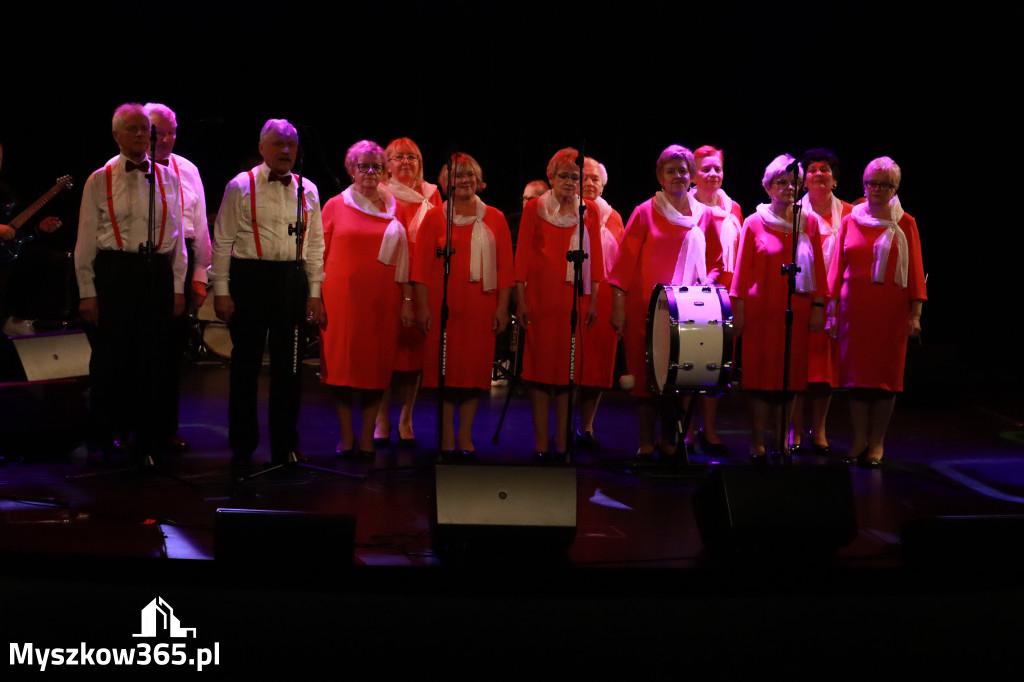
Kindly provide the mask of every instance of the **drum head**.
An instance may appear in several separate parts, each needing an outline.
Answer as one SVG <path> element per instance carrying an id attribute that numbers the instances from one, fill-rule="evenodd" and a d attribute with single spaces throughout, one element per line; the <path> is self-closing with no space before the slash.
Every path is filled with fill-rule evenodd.
<path id="1" fill-rule="evenodd" d="M 648 380 L 651 390 L 657 394 L 663 393 L 668 379 L 670 358 L 672 357 L 672 342 L 676 334 L 674 321 L 664 286 L 659 284 L 655 288 L 650 301 L 647 324 L 647 358 Z"/>

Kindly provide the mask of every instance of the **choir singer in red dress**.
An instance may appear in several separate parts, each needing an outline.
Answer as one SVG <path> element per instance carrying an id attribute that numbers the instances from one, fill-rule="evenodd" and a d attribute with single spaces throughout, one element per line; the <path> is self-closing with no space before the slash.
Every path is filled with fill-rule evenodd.
<path id="1" fill-rule="evenodd" d="M 901 181 L 901 168 L 887 156 L 870 161 L 863 174 L 863 184 L 867 202 L 856 205 L 843 221 L 836 246 L 837 252 L 830 275 L 832 297 L 839 299 L 838 334 L 840 349 L 840 370 L 839 385 L 848 388 L 853 431 L 847 462 L 873 468 L 880 466 L 884 452 L 883 442 L 897 393 L 902 391 L 908 338 L 918 337 L 921 330 L 920 321 L 926 290 L 919 234 L 914 218 L 903 211 L 896 193 Z"/>
<path id="2" fill-rule="evenodd" d="M 485 204 L 476 194 L 485 187 L 480 166 L 473 157 L 460 152 L 452 160 L 454 176 L 452 243 L 453 250 L 447 293 L 449 313 L 445 333 L 445 391 L 441 445 L 443 457 L 474 458 L 476 453 L 472 438 L 472 425 L 480 399 L 490 388 L 495 334 L 503 332 L 509 321 L 509 298 L 515 280 L 511 238 L 505 217 L 500 211 Z M 448 206 L 446 202 L 427 213 L 420 227 L 413 256 L 411 279 L 414 283 L 417 325 L 426 338 L 424 350 L 423 386 L 439 386 L 439 355 L 441 343 L 441 309 L 444 281 L 444 261 L 436 253 L 446 245 Z M 459 417 L 457 436 L 453 419 L 457 409 Z M 447 172 L 443 172 L 441 181 L 447 183 Z"/>
<path id="3" fill-rule="evenodd" d="M 384 390 L 389 384 L 395 364 L 400 330 L 413 324 L 412 286 L 409 282 L 409 251 L 403 211 L 389 189 L 379 183 L 385 168 L 385 151 L 374 142 L 362 140 L 348 150 L 344 161 L 352 183 L 344 192 L 328 201 L 323 210 L 325 273 L 323 287 L 323 298 L 327 319 L 322 329 L 321 350 L 321 381 L 331 387 L 340 424 L 340 439 L 336 451 L 339 456 L 374 457 L 373 437 L 375 420 Z M 360 394 L 361 422 L 358 438 L 353 427 L 353 408 L 356 393 Z"/>

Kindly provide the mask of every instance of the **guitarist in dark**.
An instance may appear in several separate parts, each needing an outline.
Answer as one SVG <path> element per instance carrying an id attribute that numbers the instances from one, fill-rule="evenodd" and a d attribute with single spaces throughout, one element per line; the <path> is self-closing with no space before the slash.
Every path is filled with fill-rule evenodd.
<path id="1" fill-rule="evenodd" d="M 0 182 L 0 320 L 3 320 L 2 333 L 7 336 L 31 335 L 37 333 L 33 323 L 40 314 L 44 275 L 40 266 L 41 256 L 29 246 L 37 231 L 48 234 L 57 230 L 62 224 L 59 218 L 50 216 L 42 219 L 34 229 L 24 225 L 32 217 L 18 213 L 14 194 L 5 183 Z M 0 141 L 0 169 L 3 161 L 3 145 Z M 49 194 L 54 195 L 61 189 L 56 186 Z"/>

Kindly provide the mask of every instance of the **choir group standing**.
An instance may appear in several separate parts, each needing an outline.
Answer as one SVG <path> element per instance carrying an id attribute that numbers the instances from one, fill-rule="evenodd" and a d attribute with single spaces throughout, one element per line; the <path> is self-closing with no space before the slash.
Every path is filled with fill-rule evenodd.
<path id="1" fill-rule="evenodd" d="M 865 202 L 853 207 L 832 195 L 839 163 L 829 150 L 810 150 L 796 173 L 792 156 L 778 156 L 765 170 L 763 185 L 769 200 L 745 218 L 722 188 L 724 153 L 712 147 L 666 147 L 654 165 L 660 191 L 635 208 L 626 224 L 601 196 L 609 177 L 603 165 L 588 157 L 580 166 L 576 149 L 560 149 L 547 164 L 548 191 L 524 203 L 515 246 L 505 216 L 478 197 L 485 186 L 481 166 L 468 154 L 455 154 L 439 181 L 452 189 L 447 201 L 423 177 L 423 158 L 414 141 L 400 137 L 385 149 L 366 139 L 350 147 L 344 160 L 352 185 L 320 207 L 316 186 L 291 174 L 299 135 L 286 120 L 270 120 L 260 134 L 263 163 L 229 183 L 214 229 L 212 279 L 217 315 L 230 323 L 233 345 L 229 431 L 235 463 L 248 463 L 256 447 L 255 380 L 264 337 L 270 332 L 272 374 L 270 423 L 273 460 L 284 461 L 297 452 L 298 383 L 289 372 L 286 347 L 298 312 L 321 328 L 321 377 L 335 399 L 340 427 L 337 455 L 372 458 L 376 444 L 390 437 L 389 396 L 393 388 L 403 405 L 398 427 L 399 444 L 413 445 L 412 408 L 418 386 L 445 386 L 441 440 L 444 457 L 474 458 L 472 426 L 479 400 L 490 387 L 495 336 L 509 325 L 511 298 L 526 336 L 522 373 L 532 405 L 535 456 L 540 460 L 563 460 L 568 447 L 570 316 L 575 300 L 578 310 L 572 383 L 580 388 L 581 428 L 574 434 L 581 448 L 599 448 L 592 426 L 602 390 L 611 388 L 618 336 L 622 338 L 628 372 L 634 376 L 640 435 L 638 459 L 675 456 L 674 425 L 663 419 L 662 437 L 656 437 L 655 422 L 667 396 L 654 396 L 646 381 L 647 308 L 657 285 L 725 287 L 732 301 L 733 329 L 743 342 L 743 388 L 749 392 L 753 423 L 751 457 L 763 462 L 772 408 L 788 410 L 781 375 L 787 283 L 780 270 L 795 249 L 797 264 L 789 390 L 810 396 L 812 448 L 827 452 L 825 422 L 830 388 L 848 387 L 854 428 L 848 462 L 877 467 L 895 394 L 901 390 L 907 338 L 918 334 L 925 291 L 919 237 L 914 219 L 903 211 L 896 194 L 901 178 L 899 166 L 885 156 L 870 163 L 863 173 Z M 98 197 L 82 207 L 94 216 L 75 253 L 83 292 L 106 290 L 90 280 L 97 252 L 124 250 L 110 239 L 106 207 Z M 147 286 L 166 288 L 167 312 L 181 301 L 179 222 L 172 207 L 170 228 L 162 236 L 170 262 L 163 280 Z M 701 428 L 687 435 L 714 453 L 725 449 L 714 427 L 716 398 L 700 399 Z M 113 132 L 129 162 L 148 158 L 140 137 L 121 130 L 115 115 Z M 447 291 L 447 318 L 442 320 L 443 263 L 437 256 L 446 247 L 450 216 L 452 252 Z M 300 215 L 309 226 L 299 268 L 288 226 Z M 565 255 L 580 248 L 590 256 L 582 263 L 582 285 L 574 290 L 574 268 Z M 103 328 L 94 299 L 85 298 L 82 318 Z M 133 176 L 115 159 L 106 169 L 108 181 Z M 797 409 L 790 445 L 802 447 L 802 416 Z M 794 206 L 802 182 L 808 189 L 794 230 Z M 106 291 L 122 275 L 109 273 Z M 360 426 L 353 424 L 358 401 Z"/>

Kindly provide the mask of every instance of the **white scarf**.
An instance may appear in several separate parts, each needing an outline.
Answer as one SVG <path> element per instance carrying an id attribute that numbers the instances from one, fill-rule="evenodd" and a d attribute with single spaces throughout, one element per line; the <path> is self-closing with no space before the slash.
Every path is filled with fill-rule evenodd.
<path id="1" fill-rule="evenodd" d="M 618 251 L 618 241 L 616 237 L 607 226 L 607 222 L 612 212 L 612 208 L 608 202 L 599 196 L 594 201 L 598 208 L 599 212 L 603 256 L 606 274 L 610 272 Z"/>
<path id="2" fill-rule="evenodd" d="M 469 281 L 474 283 L 482 281 L 483 292 L 496 290 L 496 242 L 493 232 L 486 225 L 483 220 L 486 213 L 487 205 L 478 197 L 474 197 L 476 204 L 475 216 L 467 216 L 454 213 L 453 218 L 453 223 L 458 226 L 473 225 L 471 236 L 470 269 Z M 447 217 L 448 201 L 442 203 L 442 210 Z"/>
<path id="3" fill-rule="evenodd" d="M 671 205 L 663 191 L 659 191 L 655 194 L 653 205 L 656 211 L 674 225 L 689 228 L 680 248 L 672 279 L 673 284 L 686 286 L 703 283 L 707 280 L 705 235 L 698 225 L 705 210 L 704 205 L 688 196 L 686 197 L 692 215 L 684 215 Z"/>
<path id="4" fill-rule="evenodd" d="M 870 227 L 885 228 L 883 232 L 877 237 L 873 245 L 872 283 L 883 283 L 892 244 L 895 238 L 897 246 L 897 264 L 894 275 L 894 282 L 902 289 L 907 288 L 909 260 L 907 237 L 897 222 L 905 215 L 897 195 L 889 202 L 892 220 L 877 219 L 871 216 L 867 202 L 855 205 L 852 215 L 859 224 Z"/>
<path id="5" fill-rule="evenodd" d="M 828 226 L 827 236 L 823 236 L 822 243 L 822 249 L 824 261 L 827 266 L 831 265 L 842 220 L 842 201 L 831 194 L 831 215 L 828 221 L 813 209 L 809 194 L 805 194 L 800 202 L 803 214 L 815 216 L 821 226 Z"/>
<path id="6" fill-rule="evenodd" d="M 419 227 L 426 214 L 432 206 L 429 199 L 437 190 L 437 186 L 424 181 L 421 186 L 422 193 L 415 190 L 391 178 L 386 186 L 395 198 L 407 204 L 417 204 L 417 209 L 407 228 L 408 240 L 415 243 Z"/>
<path id="7" fill-rule="evenodd" d="M 550 189 L 538 198 L 537 211 L 540 218 L 562 229 L 574 228 L 572 234 L 569 247 L 570 251 L 580 250 L 579 237 L 579 225 L 580 219 L 578 210 L 580 199 L 578 195 L 574 195 L 573 204 L 575 213 L 568 215 L 559 213 L 560 203 Z M 582 275 L 584 294 L 591 294 L 591 267 L 589 257 L 583 261 Z M 584 239 L 583 250 L 586 254 L 590 254 L 590 236 L 588 227 L 584 226 Z M 566 269 L 566 281 L 570 282 L 574 281 L 574 264 L 567 260 Z"/>
<path id="8" fill-rule="evenodd" d="M 390 220 L 383 236 L 377 260 L 383 264 L 396 266 L 395 281 L 401 283 L 409 282 L 409 248 L 405 229 L 395 216 L 397 202 L 389 190 L 385 187 L 378 185 L 378 191 L 385 204 L 385 212 L 379 212 L 373 201 L 355 190 L 351 185 L 342 192 L 343 202 L 349 207 L 371 216 Z"/>
<path id="9" fill-rule="evenodd" d="M 799 270 L 796 274 L 796 289 L 797 293 L 812 294 L 816 291 L 814 254 L 812 242 L 806 232 L 806 217 L 801 213 L 801 224 L 797 240 L 797 255 L 796 264 Z M 793 233 L 793 224 L 776 215 L 771 209 L 770 204 L 761 204 L 757 206 L 756 213 L 764 225 L 786 233 Z"/>
<path id="10" fill-rule="evenodd" d="M 742 230 L 742 226 L 739 220 L 731 210 L 734 201 L 720 188 L 716 192 L 717 204 L 704 204 L 714 217 L 720 221 L 721 227 L 719 236 L 721 243 L 725 272 L 734 272 L 736 253 L 738 245 L 738 238 Z M 689 192 L 690 196 L 699 202 L 696 196 L 697 187 L 692 187 Z"/>

